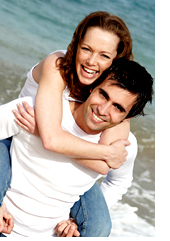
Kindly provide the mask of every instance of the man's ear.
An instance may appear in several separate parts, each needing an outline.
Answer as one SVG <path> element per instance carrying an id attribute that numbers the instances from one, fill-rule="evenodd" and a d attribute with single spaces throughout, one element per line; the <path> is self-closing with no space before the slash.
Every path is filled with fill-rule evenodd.
<path id="1" fill-rule="evenodd" d="M 125 120 L 129 120 L 133 118 L 134 117 L 128 117 L 130 118 L 125 118 Z"/>
<path id="2" fill-rule="evenodd" d="M 123 122 L 125 120 L 129 120 L 133 118 L 131 117 L 127 118 L 125 118 L 120 122 Z"/>

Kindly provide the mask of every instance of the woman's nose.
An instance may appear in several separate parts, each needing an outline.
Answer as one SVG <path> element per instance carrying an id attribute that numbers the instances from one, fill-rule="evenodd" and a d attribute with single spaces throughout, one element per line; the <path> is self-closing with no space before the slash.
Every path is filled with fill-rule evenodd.
<path id="1" fill-rule="evenodd" d="M 91 54 L 87 60 L 87 63 L 90 65 L 95 65 L 97 62 L 97 56 L 93 54 L 92 55 Z"/>

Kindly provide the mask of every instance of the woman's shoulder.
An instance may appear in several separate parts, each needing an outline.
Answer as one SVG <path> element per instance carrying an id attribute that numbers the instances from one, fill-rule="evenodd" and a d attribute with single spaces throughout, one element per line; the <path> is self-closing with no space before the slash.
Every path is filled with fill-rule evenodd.
<path id="1" fill-rule="evenodd" d="M 53 54 L 58 54 L 62 53 L 64 56 L 66 54 L 67 50 L 56 50 L 52 52 L 51 51 L 50 55 Z"/>
<path id="2" fill-rule="evenodd" d="M 51 53 L 46 57 L 42 60 L 41 60 L 37 66 L 40 71 L 42 70 L 42 71 L 44 70 L 45 72 L 51 70 L 56 67 L 56 63 L 57 59 L 63 58 L 65 54 L 64 51 L 65 50 L 59 50 L 55 51 Z"/>

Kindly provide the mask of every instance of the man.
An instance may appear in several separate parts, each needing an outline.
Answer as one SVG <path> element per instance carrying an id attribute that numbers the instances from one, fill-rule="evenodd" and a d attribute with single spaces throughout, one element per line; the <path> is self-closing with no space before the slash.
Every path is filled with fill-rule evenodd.
<path id="1" fill-rule="evenodd" d="M 14 217 L 14 228 L 10 236 L 12 237 L 31 236 L 44 237 L 53 236 L 56 224 L 69 218 L 70 209 L 79 198 L 79 196 L 91 188 L 96 180 L 102 176 L 96 172 L 92 171 L 80 164 L 75 162 L 70 158 L 45 150 L 39 137 L 31 135 L 16 125 L 12 118 L 12 110 L 18 102 L 26 101 L 33 106 L 35 100 L 30 97 L 26 97 L 20 100 L 16 100 L 6 105 L 0 107 L 1 116 L 0 123 L 0 130 L 1 128 L 0 138 L 3 139 L 13 135 L 11 151 L 12 161 L 12 178 L 11 185 L 4 200 L 8 211 Z M 152 78 L 143 67 L 132 61 L 124 60 L 116 60 L 111 68 L 104 72 L 97 82 L 95 82 L 89 98 L 82 104 L 71 102 L 63 98 L 63 114 L 62 127 L 66 130 L 86 140 L 98 143 L 101 131 L 119 124 L 123 119 L 132 117 L 143 113 L 143 109 L 146 103 L 152 100 L 152 86 L 153 82 Z M 125 193 L 132 179 L 132 174 L 134 161 L 134 157 L 126 161 L 120 169 L 109 171 L 101 187 L 109 207 L 112 205 L 112 199 L 110 195 L 114 187 L 115 193 L 118 186 L 123 190 L 116 195 L 121 195 Z M 129 141 L 134 141 L 132 134 L 130 134 Z M 131 150 L 128 152 L 133 156 L 135 151 Z M 104 165 L 108 168 L 107 164 L 101 161 L 103 166 Z"/>

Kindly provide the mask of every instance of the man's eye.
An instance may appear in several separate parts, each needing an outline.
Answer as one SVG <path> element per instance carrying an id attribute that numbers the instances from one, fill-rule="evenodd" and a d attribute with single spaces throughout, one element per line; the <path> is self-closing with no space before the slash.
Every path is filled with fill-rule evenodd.
<path id="1" fill-rule="evenodd" d="M 103 91 L 100 90 L 99 93 L 103 96 L 104 96 Z"/>
<path id="2" fill-rule="evenodd" d="M 124 110 L 120 105 L 114 104 L 114 105 L 120 112 L 124 112 Z"/>

